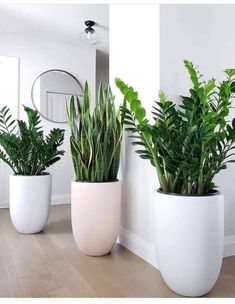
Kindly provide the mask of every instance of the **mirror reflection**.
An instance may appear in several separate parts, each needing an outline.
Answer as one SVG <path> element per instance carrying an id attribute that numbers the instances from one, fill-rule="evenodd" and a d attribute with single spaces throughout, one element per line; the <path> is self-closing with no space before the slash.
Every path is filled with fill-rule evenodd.
<path id="1" fill-rule="evenodd" d="M 71 74 L 65 71 L 61 70 L 50 70 L 45 72 L 38 76 L 34 83 L 32 87 L 32 100 L 35 107 L 40 113 L 43 117 L 49 120 L 54 122 L 58 122 L 62 123 L 67 121 L 65 107 L 66 102 L 70 97 L 72 95 L 77 95 L 82 96 L 82 87 L 78 80 Z"/>

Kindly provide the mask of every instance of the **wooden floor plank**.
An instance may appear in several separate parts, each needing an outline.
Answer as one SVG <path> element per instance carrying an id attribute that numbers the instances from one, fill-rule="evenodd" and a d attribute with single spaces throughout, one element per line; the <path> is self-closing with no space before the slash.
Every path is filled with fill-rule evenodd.
<path id="1" fill-rule="evenodd" d="M 74 296 L 70 290 L 68 290 L 70 289 L 66 287 L 63 287 L 49 291 L 48 296 L 48 297 L 55 298 L 73 298 Z"/>
<path id="2" fill-rule="evenodd" d="M 80 253 L 74 241 L 71 228 L 70 205 L 63 205 L 52 207 L 48 224 L 42 233 L 31 235 L 18 234 L 12 225 L 8 209 L 0 209 L 0 297 L 66 297 L 180 297 L 168 289 L 161 277 L 159 271 L 143 260 L 118 244 L 116 244 L 110 254 L 102 257 L 89 257 Z M 206 297 L 235 297 L 235 257 L 224 258 L 220 276 L 213 289 Z"/>

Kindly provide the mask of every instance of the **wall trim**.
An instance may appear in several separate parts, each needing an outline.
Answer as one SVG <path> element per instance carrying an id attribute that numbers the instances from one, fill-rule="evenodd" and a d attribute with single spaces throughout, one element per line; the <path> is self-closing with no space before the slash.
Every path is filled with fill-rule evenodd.
<path id="1" fill-rule="evenodd" d="M 0 209 L 9 208 L 9 203 L 4 203 L 0 205 Z"/>
<path id="2" fill-rule="evenodd" d="M 235 255 L 235 235 L 230 235 L 232 236 L 225 236 L 224 241 L 224 255 L 222 256 L 226 257 Z"/>
<path id="3" fill-rule="evenodd" d="M 58 195 L 52 195 L 52 198 L 51 205 L 59 205 L 70 204 L 71 200 L 71 195 L 69 194 L 60 194 Z M 0 204 L 0 209 L 3 208 L 1 209 L 5 208 L 9 208 L 9 203 L 2 203 L 4 204 Z"/>
<path id="4" fill-rule="evenodd" d="M 120 244 L 152 265 L 158 269 L 157 260 L 156 261 L 155 250 L 154 245 L 153 245 L 149 242 L 148 242 L 134 233 L 122 227 L 120 230 L 118 241 Z M 224 252 L 223 257 L 235 256 L 235 235 L 231 235 L 233 236 L 225 236 L 224 241 Z"/>
<path id="5" fill-rule="evenodd" d="M 136 234 L 122 227 L 121 227 L 118 239 L 118 242 L 126 248 L 152 265 L 158 269 L 157 261 L 156 259 L 154 245 L 140 237 Z"/>
<path id="6" fill-rule="evenodd" d="M 71 195 L 69 194 L 61 194 L 57 195 L 52 195 L 52 200 L 51 204 L 53 205 L 57 205 L 70 204 L 71 200 Z"/>

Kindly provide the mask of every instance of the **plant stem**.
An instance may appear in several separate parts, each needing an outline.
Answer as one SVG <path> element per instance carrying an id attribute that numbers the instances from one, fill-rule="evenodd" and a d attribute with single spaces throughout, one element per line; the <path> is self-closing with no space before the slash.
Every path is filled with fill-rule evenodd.
<path id="1" fill-rule="evenodd" d="M 182 168 L 180 168 L 177 173 L 172 184 L 171 188 L 171 192 L 175 192 L 175 188 L 178 180 L 178 178 L 181 172 Z"/>
<path id="2" fill-rule="evenodd" d="M 188 187 L 188 193 L 189 195 L 192 194 L 192 187 L 191 178 L 189 178 Z"/>
<path id="3" fill-rule="evenodd" d="M 202 195 L 204 190 L 203 179 L 203 166 L 204 158 L 203 154 L 204 150 L 204 143 L 202 143 L 201 151 L 201 155 L 200 164 L 199 170 L 198 185 L 198 192 L 199 196 L 201 193 Z"/>
<path id="4" fill-rule="evenodd" d="M 151 153 L 153 158 L 154 166 L 156 169 L 160 184 L 161 187 L 163 191 L 169 192 L 170 190 L 168 183 L 163 173 L 162 174 L 162 169 L 160 165 L 159 160 L 157 153 L 153 150 L 151 143 L 150 144 L 144 133 L 141 134 L 143 135 L 146 145 L 147 143 L 148 149 L 149 149 Z"/>

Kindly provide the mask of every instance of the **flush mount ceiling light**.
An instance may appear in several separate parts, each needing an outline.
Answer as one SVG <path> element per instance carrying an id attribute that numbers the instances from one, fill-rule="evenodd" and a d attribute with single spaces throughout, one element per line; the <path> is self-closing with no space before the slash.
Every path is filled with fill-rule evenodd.
<path id="1" fill-rule="evenodd" d="M 85 21 L 86 28 L 85 29 L 80 35 L 80 42 L 88 44 L 93 45 L 97 44 L 98 40 L 98 36 L 93 27 L 97 24 L 93 21 L 89 20 L 87 21 Z"/>

